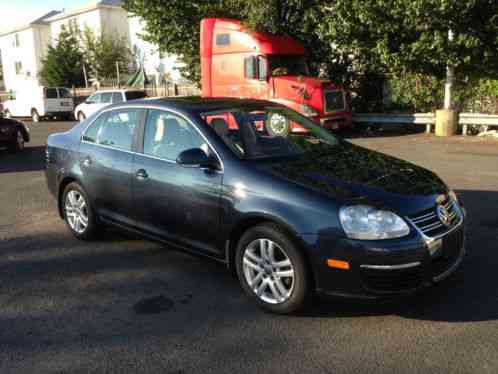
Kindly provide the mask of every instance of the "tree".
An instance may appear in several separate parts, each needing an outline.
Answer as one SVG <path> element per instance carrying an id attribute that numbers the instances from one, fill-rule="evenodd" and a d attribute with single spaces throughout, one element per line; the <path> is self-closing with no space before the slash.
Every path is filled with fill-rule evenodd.
<path id="1" fill-rule="evenodd" d="M 71 27 L 67 28 L 62 26 L 55 45 L 49 45 L 47 54 L 42 61 L 42 67 L 40 75 L 47 85 L 54 86 L 63 86 L 67 87 L 76 86 L 82 86 L 84 83 L 83 66 L 83 53 L 79 45 L 77 30 Z"/>
<path id="2" fill-rule="evenodd" d="M 162 52 L 178 55 L 185 66 L 182 70 L 184 76 L 194 81 L 200 81 L 199 36 L 199 24 L 203 17 L 227 17 L 239 19 L 249 27 L 255 30 L 286 34 L 304 43 L 309 54 L 311 67 L 315 72 L 353 89 L 364 87 L 361 81 L 385 75 L 424 74 L 440 79 L 444 77 L 446 64 L 453 64 L 460 78 L 498 77 L 498 2 L 491 0 L 333 0 L 238 0 L 194 1 L 174 0 L 168 1 L 167 6 L 163 0 L 125 0 L 125 8 L 144 19 L 146 26 L 145 39 L 158 45 Z M 454 30 L 455 38 L 452 43 L 447 42 L 449 29 Z"/>
<path id="3" fill-rule="evenodd" d="M 116 62 L 122 67 L 127 67 L 131 60 L 132 55 L 126 38 L 118 38 L 106 33 L 96 36 L 90 28 L 86 27 L 81 37 L 83 47 L 85 51 L 85 60 L 90 75 L 98 79 L 107 78 L 115 79 L 117 77 Z"/>

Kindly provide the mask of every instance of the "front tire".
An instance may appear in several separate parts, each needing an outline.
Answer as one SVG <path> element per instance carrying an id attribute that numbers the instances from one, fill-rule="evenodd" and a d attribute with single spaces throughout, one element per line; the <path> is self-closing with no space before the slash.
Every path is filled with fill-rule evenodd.
<path id="1" fill-rule="evenodd" d="M 260 306 L 269 311 L 280 314 L 291 314 L 304 307 L 311 294 L 311 286 L 310 273 L 305 261 L 295 241 L 278 226 L 273 224 L 263 224 L 250 229 L 243 235 L 239 242 L 235 259 L 238 278 L 244 291 Z"/>
<path id="2" fill-rule="evenodd" d="M 71 183 L 65 188 L 61 202 L 64 219 L 73 236 L 79 239 L 88 240 L 93 239 L 97 236 L 98 230 L 95 216 L 88 197 L 86 193 L 80 185 L 76 183 Z"/>
<path id="3" fill-rule="evenodd" d="M 23 134 L 21 130 L 19 129 L 16 130 L 15 142 L 14 145 L 9 149 L 13 152 L 21 152 L 23 149 L 24 151 L 25 143 L 25 142 Z"/>
<path id="4" fill-rule="evenodd" d="M 77 118 L 79 122 L 83 122 L 86 118 L 86 117 L 84 113 L 80 111 L 79 113 L 78 111 L 78 115 Z"/>
<path id="5" fill-rule="evenodd" d="M 36 109 L 33 109 L 31 113 L 32 122 L 36 123 L 40 122 L 41 118 L 38 113 Z"/>

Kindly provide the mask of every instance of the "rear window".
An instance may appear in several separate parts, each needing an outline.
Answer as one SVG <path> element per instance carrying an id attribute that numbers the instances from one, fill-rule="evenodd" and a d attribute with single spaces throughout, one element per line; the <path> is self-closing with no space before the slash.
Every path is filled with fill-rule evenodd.
<path id="1" fill-rule="evenodd" d="M 57 99 L 58 97 L 57 93 L 57 89 L 55 88 L 46 88 L 45 91 L 45 98 L 48 99 Z"/>
<path id="2" fill-rule="evenodd" d="M 147 96 L 145 92 L 143 91 L 129 91 L 125 93 L 126 99 L 127 101 L 139 99 L 146 98 Z"/>

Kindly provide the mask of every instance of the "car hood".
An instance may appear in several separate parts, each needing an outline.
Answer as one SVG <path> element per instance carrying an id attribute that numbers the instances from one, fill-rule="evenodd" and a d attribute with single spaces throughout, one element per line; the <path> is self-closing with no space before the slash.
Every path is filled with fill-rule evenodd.
<path id="1" fill-rule="evenodd" d="M 342 141 L 340 144 L 320 153 L 309 153 L 296 160 L 264 163 L 260 167 L 270 174 L 328 195 L 334 199 L 345 200 L 366 200 L 370 203 L 383 206 L 405 214 L 412 214 L 431 206 L 437 196 L 448 193 L 447 187 L 437 175 L 423 168 L 402 160 Z"/>

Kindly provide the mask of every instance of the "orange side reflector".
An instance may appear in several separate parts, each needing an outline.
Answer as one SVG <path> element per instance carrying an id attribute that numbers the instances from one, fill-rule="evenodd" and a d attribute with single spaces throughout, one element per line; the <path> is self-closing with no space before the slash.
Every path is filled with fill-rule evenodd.
<path id="1" fill-rule="evenodd" d="M 329 267 L 341 269 L 345 270 L 349 270 L 350 268 L 349 262 L 332 259 L 327 259 L 327 264 Z"/>

